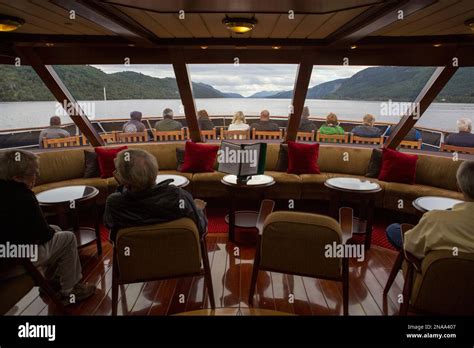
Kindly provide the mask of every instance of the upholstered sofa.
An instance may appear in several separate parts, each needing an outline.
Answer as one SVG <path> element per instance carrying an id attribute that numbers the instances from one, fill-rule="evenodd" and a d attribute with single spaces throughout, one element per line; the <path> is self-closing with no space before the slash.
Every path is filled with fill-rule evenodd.
<path id="1" fill-rule="evenodd" d="M 322 200 L 329 199 L 329 193 L 323 182 L 328 178 L 339 176 L 348 176 L 360 178 L 364 178 L 371 155 L 372 150 L 368 148 L 357 148 L 321 145 L 318 163 L 322 174 L 307 174 L 297 175 L 276 171 L 279 151 L 279 144 L 268 144 L 266 160 L 266 174 L 273 176 L 276 182 L 274 186 L 267 188 L 264 193 L 265 197 L 273 199 L 315 199 Z M 378 182 L 383 188 L 376 201 L 376 206 L 411 213 L 415 212 L 411 202 L 418 197 L 430 195 L 441 196 L 458 199 L 462 199 L 462 195 L 457 188 L 455 175 L 458 167 L 462 161 L 454 161 L 448 158 L 424 154 L 419 156 L 416 173 L 416 181 L 414 185 L 385 182 L 374 179 L 370 179 Z M 117 184 L 114 178 L 83 178 L 85 165 L 84 148 L 76 148 L 44 152 L 40 153 L 40 174 L 34 191 L 38 193 L 48 189 L 70 185 L 91 185 L 99 189 L 100 193 L 98 200 L 102 205 L 105 201 L 107 196 L 115 190 Z M 195 197 L 204 198 L 218 198 L 227 196 L 226 187 L 219 182 L 225 174 L 216 171 L 212 173 L 182 173 L 177 171 L 176 147 L 184 148 L 184 143 L 155 143 L 151 144 L 132 144 L 128 146 L 145 149 L 157 157 L 161 174 L 179 174 L 185 176 L 191 181 L 187 188 Z M 403 200 L 403 207 L 400 206 L 400 200 Z M 252 191 L 245 190 L 251 194 L 256 194 Z"/>

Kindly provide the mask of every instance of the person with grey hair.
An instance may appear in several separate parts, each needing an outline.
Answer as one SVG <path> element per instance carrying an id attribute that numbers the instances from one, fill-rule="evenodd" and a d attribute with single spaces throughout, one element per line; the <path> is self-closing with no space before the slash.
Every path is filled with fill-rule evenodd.
<path id="1" fill-rule="evenodd" d="M 177 131 L 182 129 L 183 127 L 181 123 L 175 120 L 173 120 L 173 110 L 169 108 L 165 108 L 163 111 L 163 120 L 157 121 L 155 125 L 155 129 L 158 131 Z"/>
<path id="2" fill-rule="evenodd" d="M 308 106 L 304 106 L 301 117 L 301 119 L 298 131 L 303 132 L 309 132 L 316 131 L 316 126 L 313 122 L 309 120 L 310 112 Z"/>
<path id="3" fill-rule="evenodd" d="M 446 140 L 446 144 L 451 145 L 463 147 L 474 147 L 474 134 L 471 133 L 472 129 L 472 123 L 471 119 L 467 118 L 462 118 L 457 121 L 458 133 L 452 134 L 449 135 Z"/>
<path id="4" fill-rule="evenodd" d="M 425 213 L 417 225 L 412 229 L 405 233 L 403 248 L 419 258 L 423 258 L 430 250 L 452 250 L 456 247 L 459 252 L 474 253 L 474 230 L 473 226 L 474 206 L 474 161 L 465 161 L 459 166 L 456 177 L 458 186 L 464 197 L 464 202 L 456 204 L 451 210 L 435 210 Z M 387 229 L 387 237 L 391 241 L 397 240 L 399 250 L 402 246 L 401 230 L 399 224 L 392 224 Z"/>
<path id="5" fill-rule="evenodd" d="M 156 158 L 147 151 L 140 149 L 126 149 L 117 154 L 115 161 L 116 170 L 113 175 L 119 184 L 118 190 L 107 198 L 103 221 L 110 231 L 110 240 L 115 241 L 116 234 L 121 228 L 155 224 L 175 220 L 186 216 L 194 220 L 201 235 L 207 231 L 207 220 L 204 210 L 206 203 L 201 200 L 193 200 L 190 193 L 171 184 L 173 180 L 171 179 L 156 184 L 156 178 L 159 170 Z"/>
<path id="6" fill-rule="evenodd" d="M 260 112 L 260 117 L 259 121 L 252 123 L 250 126 L 251 129 L 255 129 L 258 131 L 279 131 L 279 127 L 278 124 L 274 123 L 275 122 L 270 121 L 270 114 L 268 110 L 264 110 Z"/>
<path id="7" fill-rule="evenodd" d="M 123 126 L 123 132 L 126 133 L 131 133 L 142 132 L 146 131 L 146 128 L 144 124 L 141 120 L 142 120 L 142 113 L 138 111 L 134 111 L 130 113 L 130 121 L 126 122 Z"/>
<path id="8" fill-rule="evenodd" d="M 72 294 L 76 303 L 93 295 L 95 291 L 95 285 L 83 284 L 79 283 L 82 277 L 80 260 L 78 255 L 76 238 L 73 232 L 63 231 L 57 226 L 48 225 L 32 189 L 39 174 L 38 156 L 30 152 L 21 150 L 10 150 L 0 153 L 0 231 L 0 244 L 21 245 L 37 245 L 38 251 L 33 264 L 38 267 L 46 268 L 45 277 L 56 282 L 55 290 L 59 291 L 64 305 L 71 305 Z M 18 266 L 7 273 L 0 274 L 0 278 L 4 279 L 18 276 L 26 272 L 22 267 Z"/>
<path id="9" fill-rule="evenodd" d="M 44 147 L 43 143 L 43 139 L 53 139 L 70 137 L 70 133 L 60 127 L 61 125 L 61 120 L 59 116 L 52 116 L 50 119 L 50 126 L 44 129 L 40 132 L 39 139 L 39 147 L 42 148 Z"/>

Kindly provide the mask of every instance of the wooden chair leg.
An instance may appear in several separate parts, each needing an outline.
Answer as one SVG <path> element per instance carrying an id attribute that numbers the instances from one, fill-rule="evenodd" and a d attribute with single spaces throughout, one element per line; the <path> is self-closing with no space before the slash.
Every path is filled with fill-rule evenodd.
<path id="1" fill-rule="evenodd" d="M 116 316 L 117 314 L 118 300 L 118 290 L 119 286 L 118 281 L 118 266 L 117 264 L 115 252 L 114 253 L 113 268 L 112 273 L 113 271 L 112 278 L 112 316 Z"/>
<path id="2" fill-rule="evenodd" d="M 206 286 L 207 288 L 210 304 L 212 309 L 215 309 L 215 300 L 212 281 L 212 277 L 208 258 L 208 254 L 206 253 L 205 255 L 203 254 L 204 273 Z"/>
<path id="3" fill-rule="evenodd" d="M 400 306 L 399 316 L 406 316 L 408 312 L 409 305 L 411 294 L 411 293 L 413 278 L 414 267 L 409 263 L 408 264 L 407 272 L 405 277 L 405 281 L 402 294 L 403 296 L 403 300 Z"/>
<path id="4" fill-rule="evenodd" d="M 257 242 L 256 253 L 253 266 L 250 288 L 248 302 L 249 306 L 253 306 L 253 301 L 255 292 L 259 269 L 260 261 L 260 252 L 261 240 L 261 236 L 259 236 Z"/>
<path id="5" fill-rule="evenodd" d="M 383 294 L 385 296 L 387 295 L 398 273 L 401 268 L 403 263 L 404 257 L 403 251 L 400 251 L 397 257 L 393 266 L 390 274 L 384 289 Z"/>
<path id="6" fill-rule="evenodd" d="M 345 316 L 349 314 L 348 312 L 349 298 L 349 261 L 347 258 L 343 258 L 342 262 L 343 292 L 343 313 Z"/>

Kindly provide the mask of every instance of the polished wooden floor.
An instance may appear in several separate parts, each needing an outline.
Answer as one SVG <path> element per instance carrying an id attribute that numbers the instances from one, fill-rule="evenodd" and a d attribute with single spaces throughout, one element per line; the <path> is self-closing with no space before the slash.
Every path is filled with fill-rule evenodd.
<path id="1" fill-rule="evenodd" d="M 254 307 L 302 315 L 342 315 L 342 283 L 260 271 L 254 303 Z M 196 310 L 209 307 L 207 296 L 203 291 L 204 283 L 203 277 L 195 277 L 125 285 L 119 293 L 120 298 L 118 309 L 119 315 L 169 315 L 177 313 Z M 385 301 L 382 292 L 396 256 L 395 252 L 372 245 L 364 261 L 350 260 L 350 298 L 349 315 L 397 315 L 399 306 L 396 298 L 401 292 L 403 281 L 401 274 L 398 275 Z M 235 256 L 236 252 L 235 245 L 227 240 L 227 236 L 218 234 L 208 236 L 208 248 L 217 307 L 248 307 L 248 294 L 255 250 L 253 246 L 239 246 L 240 256 Z M 85 281 L 97 284 L 97 292 L 93 297 L 82 303 L 69 307 L 71 315 L 111 315 L 112 247 L 104 241 L 104 253 L 99 258 L 93 245 L 80 250 Z M 55 314 L 54 306 L 48 304 L 48 300 L 39 296 L 38 288 L 34 288 L 7 313 L 11 315 L 42 315 Z"/>

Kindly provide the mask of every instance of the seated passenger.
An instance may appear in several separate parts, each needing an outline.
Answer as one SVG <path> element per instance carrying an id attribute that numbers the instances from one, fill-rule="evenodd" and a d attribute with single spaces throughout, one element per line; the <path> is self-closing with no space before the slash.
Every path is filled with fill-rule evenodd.
<path id="1" fill-rule="evenodd" d="M 429 251 L 434 250 L 452 250 L 455 246 L 459 252 L 474 253 L 474 238 L 473 227 L 474 205 L 474 161 L 465 161 L 460 165 L 456 176 L 458 185 L 464 196 L 465 202 L 456 204 L 452 210 L 435 210 L 425 213 L 417 225 L 412 229 L 405 233 L 403 248 L 418 258 L 424 258 Z M 402 246 L 401 229 L 399 224 L 393 224 L 388 227 L 386 232 L 389 240 L 399 250 Z"/>
<path id="2" fill-rule="evenodd" d="M 210 119 L 208 114 L 206 110 L 200 110 L 197 112 L 198 116 L 198 121 L 200 130 L 211 130 L 215 127 L 213 123 Z"/>
<path id="3" fill-rule="evenodd" d="M 458 133 L 452 134 L 449 135 L 446 140 L 446 144 L 455 146 L 466 147 L 474 147 L 474 134 L 471 133 L 472 129 L 472 121 L 467 118 L 462 118 L 457 121 Z"/>
<path id="4" fill-rule="evenodd" d="M 309 119 L 310 114 L 308 106 L 304 106 L 298 131 L 303 132 L 309 132 L 316 131 L 316 125 L 311 121 Z"/>
<path id="5" fill-rule="evenodd" d="M 268 110 L 263 110 L 260 114 L 260 120 L 251 124 L 250 127 L 251 129 L 255 129 L 258 131 L 278 131 L 280 130 L 278 124 L 275 123 L 270 121 L 270 114 Z"/>
<path id="6" fill-rule="evenodd" d="M 123 125 L 123 132 L 126 133 L 131 133 L 142 132 L 146 131 L 146 127 L 145 126 L 142 122 L 142 113 L 138 111 L 134 111 L 130 113 L 130 121 L 129 121 Z"/>
<path id="7" fill-rule="evenodd" d="M 232 123 L 228 126 L 228 130 L 231 131 L 248 131 L 251 127 L 246 123 L 245 116 L 242 111 L 239 111 L 234 114 L 232 121 Z M 239 135 L 239 140 L 245 138 L 241 135 Z M 234 136 L 235 140 L 236 136 Z"/>
<path id="8" fill-rule="evenodd" d="M 405 137 L 404 140 L 409 141 L 417 141 L 421 139 L 421 132 L 418 130 L 414 128 L 412 128 Z M 395 127 L 390 125 L 385 133 L 385 136 L 389 136 L 391 133 L 392 127 Z"/>
<path id="9" fill-rule="evenodd" d="M 173 110 L 169 108 L 165 108 L 163 111 L 163 120 L 157 121 L 155 125 L 155 129 L 158 131 L 177 131 L 182 129 L 183 127 L 181 123 L 177 121 L 173 120 Z"/>
<path id="10" fill-rule="evenodd" d="M 107 198 L 104 215 L 104 222 L 111 232 L 110 239 L 114 241 L 118 230 L 123 228 L 167 222 L 184 217 L 188 217 L 194 220 L 201 235 L 207 231 L 207 219 L 204 213 L 205 202 L 198 200 L 194 201 L 190 193 L 171 184 L 172 179 L 166 180 L 158 184 L 155 183 L 158 172 L 158 165 L 155 157 L 145 150 L 137 149 L 127 149 L 118 153 L 115 162 L 116 169 L 114 176 L 119 184 L 117 191 Z"/>
<path id="11" fill-rule="evenodd" d="M 50 119 L 50 126 L 44 129 L 40 132 L 39 139 L 39 147 L 43 149 L 43 140 L 44 138 L 51 139 L 63 138 L 70 137 L 70 133 L 60 127 L 61 125 L 61 120 L 59 116 L 52 116 Z"/>
<path id="12" fill-rule="evenodd" d="M 75 295 L 75 302 L 81 301 L 93 295 L 95 291 L 95 285 L 80 284 L 82 270 L 78 254 L 76 238 L 73 232 L 63 231 L 57 226 L 48 225 L 33 190 L 39 171 L 38 157 L 30 152 L 16 149 L 0 153 L 0 238 L 0 244 L 4 245 L 8 243 L 18 246 L 33 245 L 37 249 L 36 256 L 32 255 L 32 261 L 35 266 L 45 269 L 45 277 L 52 281 L 51 285 L 58 291 L 64 305 L 71 304 L 71 295 Z M 24 267 L 18 266 L 11 269 L 0 277 L 4 279 L 18 276 L 25 273 Z"/>
<path id="13" fill-rule="evenodd" d="M 374 116 L 370 114 L 366 114 L 363 118 L 363 125 L 361 125 L 357 126 L 352 129 L 352 134 L 353 134 L 360 137 L 375 138 L 380 137 L 382 134 L 382 130 L 376 127 L 374 127 L 375 118 Z"/>
<path id="14" fill-rule="evenodd" d="M 342 135 L 345 133 L 344 130 L 339 124 L 337 117 L 334 113 L 330 113 L 326 118 L 326 124 L 321 126 L 319 129 L 320 134 L 333 135 Z"/>

